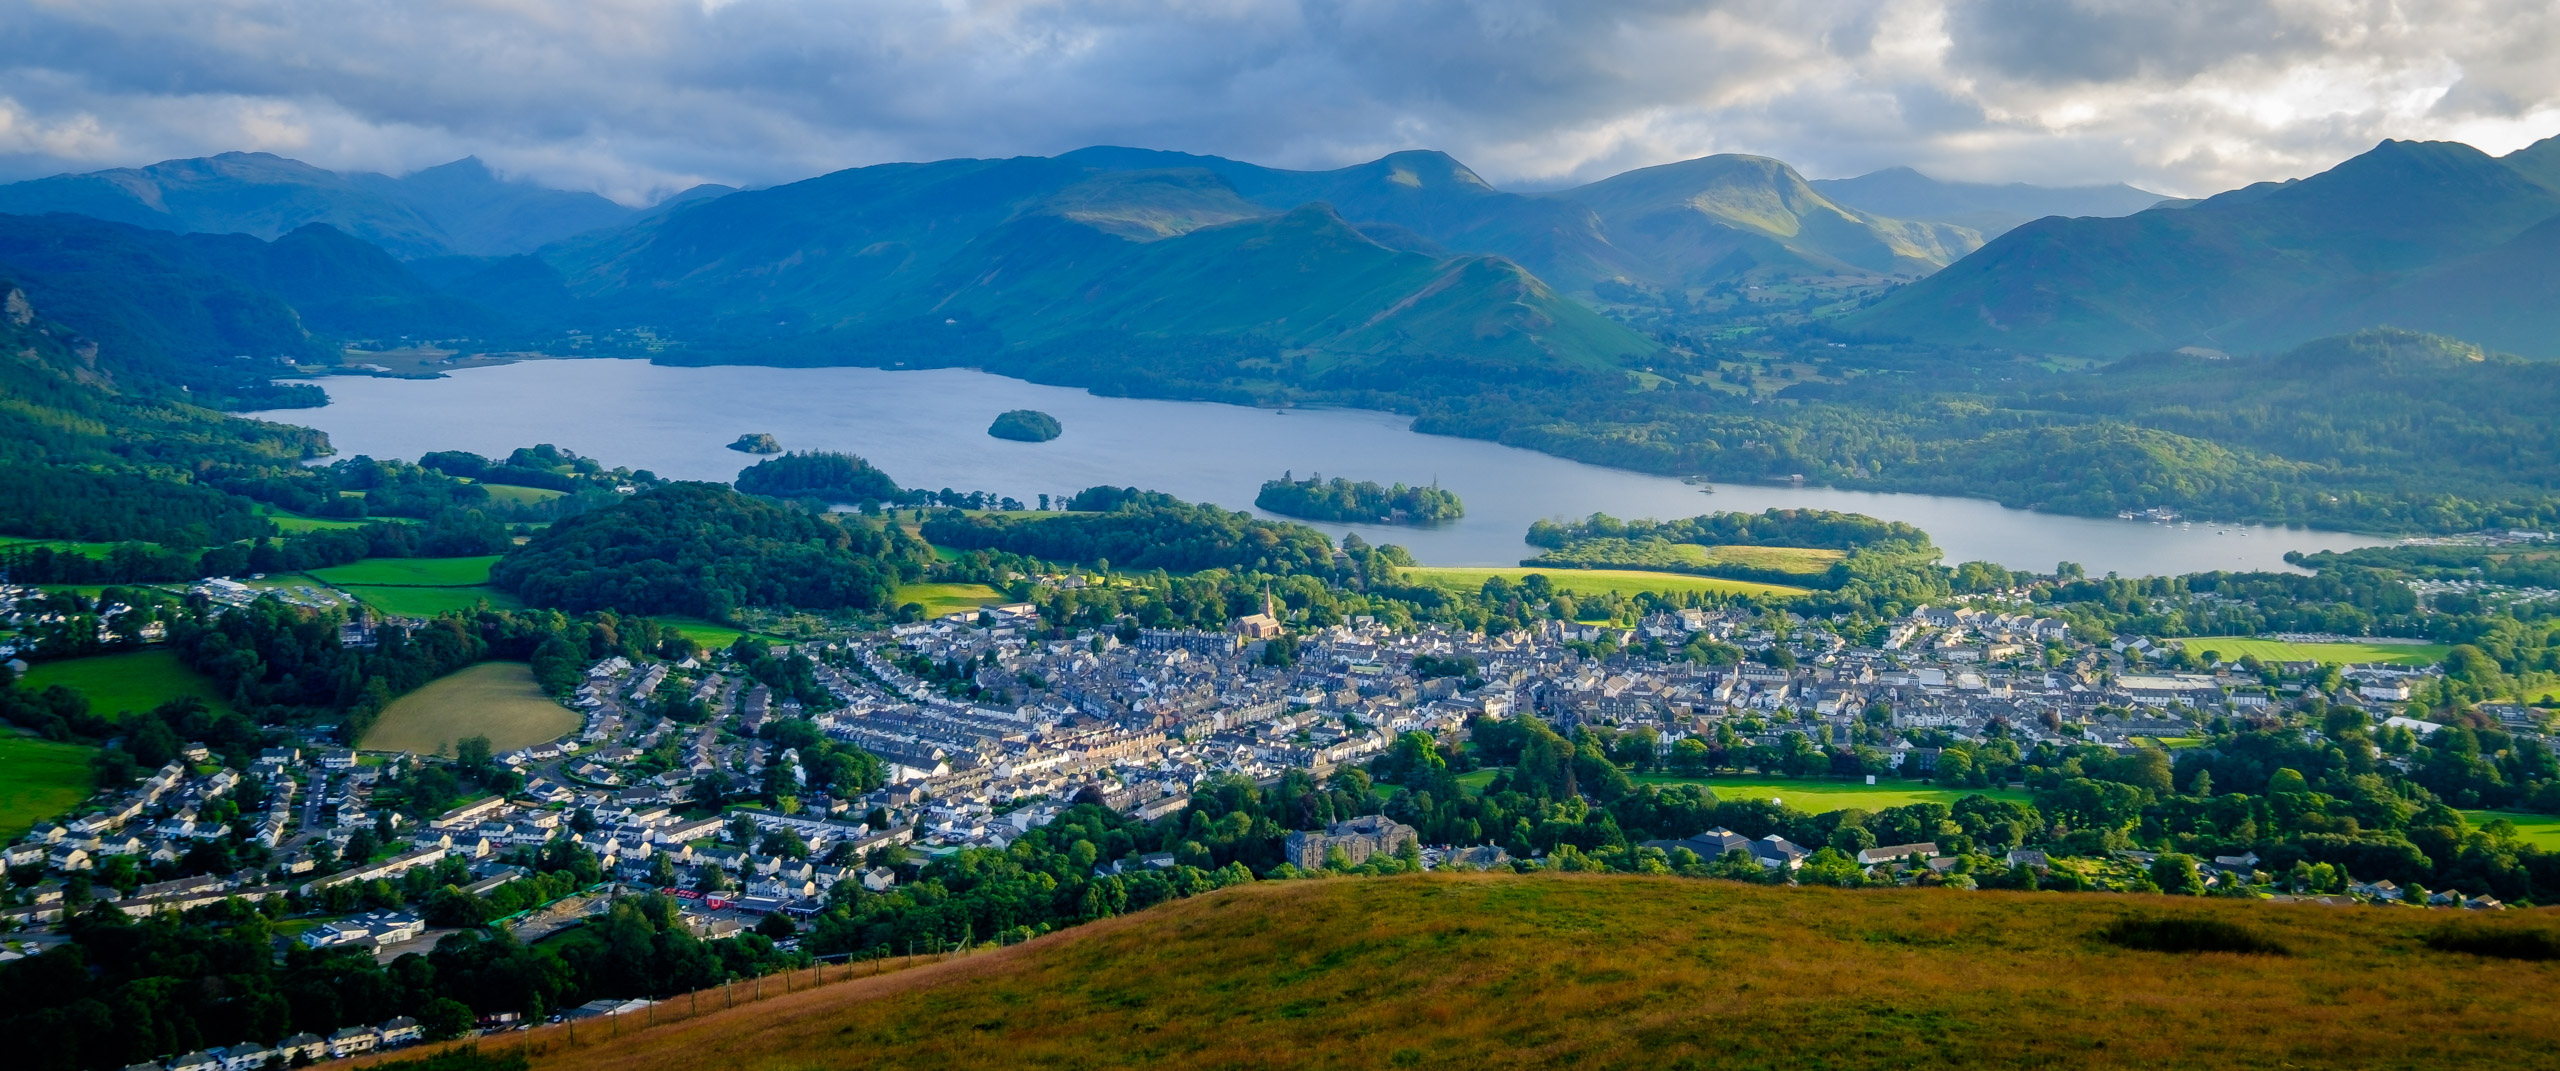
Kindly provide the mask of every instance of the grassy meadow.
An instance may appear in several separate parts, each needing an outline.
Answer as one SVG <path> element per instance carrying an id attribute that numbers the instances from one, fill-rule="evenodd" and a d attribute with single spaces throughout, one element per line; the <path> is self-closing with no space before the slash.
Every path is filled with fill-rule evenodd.
<path id="1" fill-rule="evenodd" d="M 2126 895 L 1790 888 L 1620 875 L 1486 874 L 1254 883 L 1123 916 L 1019 945 L 875 977 L 857 977 L 696 1016 L 678 1001 L 666 1023 L 585 1024 L 573 1046 L 558 1027 L 522 1039 L 535 1071 L 705 1071 L 866 1068 L 1763 1068 L 2560 1067 L 2560 1020 L 2547 1005 L 2560 965 L 2434 951 L 2421 942 L 2448 914 Z M 2139 952 L 2107 942 L 2100 931 L 2134 915 L 2230 923 L 2281 947 L 2277 954 Z M 2495 921 L 2550 926 L 2546 917 Z"/>
<path id="2" fill-rule="evenodd" d="M 971 583 L 920 583 L 899 587 L 893 604 L 900 605 L 912 602 L 921 604 L 927 617 L 931 618 L 1006 602 L 1004 596 L 988 585 Z"/>
<path id="3" fill-rule="evenodd" d="M 430 617 L 449 612 L 469 609 L 484 600 L 496 608 L 522 608 L 522 602 L 510 593 L 489 586 L 447 587 L 381 587 L 346 585 L 339 588 L 379 612 L 397 616 Z"/>
<path id="4" fill-rule="evenodd" d="M 1859 782 L 1755 776 L 1693 778 L 1658 774 L 1634 775 L 1636 783 L 1660 785 L 1695 784 L 1712 789 L 1720 799 L 1772 799 L 1807 813 L 1819 814 L 1846 809 L 1875 810 L 1921 802 L 1951 803 L 1974 794 L 2025 802 L 2029 793 L 2005 788 L 1964 789 L 1879 777 L 1877 785 L 1869 786 Z M 1487 768 L 1460 775 L 1457 780 L 1479 792 L 1489 786 L 1498 769 Z"/>
<path id="5" fill-rule="evenodd" d="M 1810 575 L 1819 575 L 1846 556 L 1839 550 L 1736 545 L 1702 546 L 1694 544 L 1673 544 L 1674 551 L 1693 564 L 1701 566 L 1732 565 Z"/>
<path id="6" fill-rule="evenodd" d="M 2200 655 L 2207 650 L 2217 651 L 2224 660 L 2236 660 L 2245 655 L 2254 656 L 2262 662 L 2279 661 L 2306 661 L 2344 664 L 2369 663 L 2423 665 L 2441 662 L 2449 652 L 2449 646 L 2433 644 L 2413 645 L 2358 643 L 2293 643 L 2249 637 L 2191 637 L 2176 641 Z"/>
<path id="7" fill-rule="evenodd" d="M 162 647 L 137 651 L 34 664 L 20 682 L 23 687 L 38 690 L 58 684 L 78 690 L 89 699 L 91 710 L 109 716 L 127 711 L 146 710 L 183 695 L 194 695 L 216 710 L 231 709 L 215 680 L 181 663 L 174 651 Z"/>
<path id="8" fill-rule="evenodd" d="M 1725 778 L 1687 778 L 1659 775 L 1636 776 L 1638 784 L 1698 784 L 1712 789 L 1720 799 L 1773 799 L 1807 813 L 1819 814 L 1844 809 L 1878 810 L 1915 803 L 1931 802 L 1951 805 L 1969 795 L 1980 795 L 2026 802 L 2030 793 L 2006 788 L 1953 788 L 1879 776 L 1877 785 L 1868 786 L 1859 781 L 1837 781 L 1746 776 Z"/>
<path id="9" fill-rule="evenodd" d="M 378 612 L 399 616 L 427 617 L 471 608 L 484 600 L 497 608 L 518 608 L 523 604 L 511 594 L 488 585 L 489 572 L 498 555 L 451 558 L 370 558 L 343 565 L 313 570 L 306 574 L 360 600 Z"/>
<path id="10" fill-rule="evenodd" d="M 1631 596 L 1640 592 L 1676 593 L 1691 592 L 1776 596 L 1807 595 L 1807 588 L 1680 574 L 1611 569 L 1588 570 L 1561 568 L 1420 566 L 1400 571 L 1407 581 L 1445 588 L 1471 590 L 1481 587 L 1486 579 L 1499 574 L 1515 582 L 1533 573 L 1546 575 L 1556 588 L 1580 596 L 1594 595 L 1612 591 Z"/>
<path id="11" fill-rule="evenodd" d="M 565 492 L 551 489 L 499 484 L 484 484 L 493 502 L 511 505 L 533 505 L 564 497 Z"/>
<path id="12" fill-rule="evenodd" d="M 490 572 L 499 555 L 454 558 L 369 558 L 343 565 L 311 570 L 309 575 L 334 586 L 393 586 L 458 587 L 484 585 L 489 582 Z"/>
<path id="13" fill-rule="evenodd" d="M 2560 815 L 2554 815 L 2476 810 L 2462 811 L 2473 826 L 2480 826 L 2497 819 L 2506 819 L 2516 826 L 2518 835 L 2524 841 L 2548 851 L 2560 851 Z"/>
<path id="14" fill-rule="evenodd" d="M 488 735 L 495 750 L 504 751 L 556 739 L 579 728 L 581 716 L 546 696 L 535 683 L 529 666 L 514 662 L 483 662 L 445 676 L 394 700 L 358 745 L 365 750 L 451 754 L 453 741 L 477 735 Z"/>
<path id="15" fill-rule="evenodd" d="M 356 519 L 309 517 L 268 504 L 259 504 L 255 511 L 276 525 L 279 530 L 289 534 L 323 530 L 360 528 L 370 524 L 390 522 L 405 522 L 403 518 L 378 518 Z"/>
<path id="16" fill-rule="evenodd" d="M 88 542 L 54 539 L 0 536 L 0 550 L 32 550 L 40 547 L 49 548 L 59 553 L 69 553 L 103 561 L 117 544 L 112 542 Z M 157 546 L 151 543 L 144 546 Z"/>
<path id="17" fill-rule="evenodd" d="M 0 733 L 0 840 L 13 841 L 37 822 L 50 819 L 74 807 L 89 794 L 93 780 L 88 760 L 96 749 L 12 733 Z"/>

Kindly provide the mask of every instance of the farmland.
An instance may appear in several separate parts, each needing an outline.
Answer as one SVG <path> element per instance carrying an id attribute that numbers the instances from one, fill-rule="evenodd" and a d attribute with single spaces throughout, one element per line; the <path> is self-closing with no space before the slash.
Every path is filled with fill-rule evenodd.
<path id="1" fill-rule="evenodd" d="M 216 710 L 230 709 L 216 682 L 180 662 L 174 651 L 161 648 L 35 664 L 21 681 L 21 687 L 38 690 L 58 684 L 77 690 L 89 699 L 91 711 L 111 716 L 124 711 L 147 710 L 184 695 L 194 695 Z"/>
<path id="2" fill-rule="evenodd" d="M 931 618 L 1005 602 L 1003 595 L 988 585 L 969 583 L 920 583 L 899 587 L 894 603 L 902 605 L 911 602 L 922 604 L 926 617 Z"/>
<path id="3" fill-rule="evenodd" d="M 484 600 L 495 608 L 521 608 L 522 602 L 510 593 L 489 586 L 439 587 L 362 586 L 348 585 L 340 589 L 381 613 L 399 616 L 430 617 L 445 613 L 469 609 Z"/>
<path id="4" fill-rule="evenodd" d="M 1808 588 L 1689 575 L 1631 570 L 1550 568 L 1421 566 L 1401 570 L 1409 582 L 1470 591 L 1481 586 L 1487 578 L 1499 575 L 1516 582 L 1533 573 L 1545 575 L 1557 589 L 1583 596 L 1614 592 L 1630 596 L 1640 592 L 1677 593 L 1689 592 L 1787 597 L 1808 594 Z"/>
<path id="5" fill-rule="evenodd" d="M 88 795 L 93 780 L 89 763 L 93 748 L 9 733 L 0 733 L 0 839 L 14 840 L 36 822 L 51 818 L 73 807 Z"/>
<path id="6" fill-rule="evenodd" d="M 1667 775 L 1635 775 L 1636 783 L 1661 785 L 1696 784 L 1712 789 L 1720 799 L 1770 799 L 1813 815 L 1846 809 L 1875 810 L 1921 802 L 1949 804 L 1975 794 L 2021 801 L 2029 799 L 2026 792 L 2002 788 L 1954 788 L 1881 777 L 1873 787 L 1859 782 L 1750 776 L 1707 778 L 1690 778 Z M 1480 791 L 1488 785 L 1497 771 L 1485 768 L 1460 776 L 1460 782 Z"/>
<path id="7" fill-rule="evenodd" d="M 379 586 L 460 587 L 488 584 L 491 566 L 499 559 L 497 555 L 456 558 L 370 558 L 344 565 L 312 570 L 309 575 L 333 585 L 374 587 Z"/>
<path id="8" fill-rule="evenodd" d="M 2441 662 L 2449 652 L 2449 646 L 2434 644 L 2314 643 L 2294 643 L 2249 637 L 2190 637 L 2176 641 L 2199 655 L 2208 650 L 2216 651 L 2224 660 L 2236 660 L 2244 655 L 2256 657 L 2260 662 L 2297 661 L 2349 664 L 2370 663 L 2421 665 Z"/>
<path id="9" fill-rule="evenodd" d="M 445 676 L 394 700 L 358 745 L 365 750 L 450 754 L 454 741 L 477 735 L 488 736 L 496 750 L 505 751 L 555 739 L 578 728 L 580 716 L 548 697 L 535 684 L 529 666 L 513 662 L 484 662 Z"/>

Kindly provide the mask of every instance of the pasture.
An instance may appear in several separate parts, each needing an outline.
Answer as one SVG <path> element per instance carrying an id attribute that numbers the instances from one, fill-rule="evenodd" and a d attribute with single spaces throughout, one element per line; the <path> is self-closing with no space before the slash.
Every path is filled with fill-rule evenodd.
<path id="1" fill-rule="evenodd" d="M 488 584 L 491 568 L 498 559 L 496 555 L 454 558 L 369 558 L 343 565 L 311 570 L 309 575 L 329 584 L 343 586 L 365 586 L 462 587 Z"/>
<path id="2" fill-rule="evenodd" d="M 340 589 L 381 613 L 397 616 L 431 617 L 450 612 L 469 610 L 485 599 L 494 608 L 521 608 L 522 602 L 510 593 L 488 586 L 432 587 L 344 585 Z"/>
<path id="3" fill-rule="evenodd" d="M 406 523 L 405 518 L 377 518 L 355 519 L 310 517 L 267 504 L 261 504 L 255 508 L 258 515 L 266 518 L 281 531 L 290 534 L 324 530 L 361 528 L 370 524 L 390 522 Z"/>
<path id="4" fill-rule="evenodd" d="M 922 604 L 926 618 L 936 618 L 948 614 L 1004 603 L 1006 597 L 988 585 L 969 583 L 921 583 L 899 587 L 893 603 L 900 606 L 910 602 Z"/>
<path id="5" fill-rule="evenodd" d="M 1614 591 L 1629 596 L 1642 592 L 1673 593 L 1691 592 L 1786 597 L 1808 594 L 1808 588 L 1681 574 L 1613 569 L 1418 566 L 1401 570 L 1406 581 L 1455 590 L 1479 589 L 1487 578 L 1500 575 L 1516 583 L 1532 573 L 1545 575 L 1556 588 L 1582 597 Z"/>
<path id="6" fill-rule="evenodd" d="M 2461 812 L 2473 826 L 2483 826 L 2494 820 L 2503 819 L 2514 824 L 2519 839 L 2548 851 L 2560 850 L 2560 816 L 2552 815 L 2475 810 Z"/>
<path id="7" fill-rule="evenodd" d="M 79 804 L 90 792 L 92 781 L 89 759 L 96 749 L 12 733 L 0 733 L 0 839 L 13 841 L 37 822 L 51 819 Z"/>
<path id="8" fill-rule="evenodd" d="M 2250 637 L 2188 637 L 2176 641 L 2199 655 L 2208 650 L 2215 651 L 2225 660 L 2235 661 L 2244 655 L 2253 656 L 2262 662 L 2297 661 L 2350 664 L 2367 663 L 2423 665 L 2441 662 L 2449 652 L 2449 646 L 2434 644 L 2316 643 L 2294 643 Z"/>
<path id="9" fill-rule="evenodd" d="M 483 484 L 494 503 L 521 506 L 536 505 L 563 497 L 565 492 L 551 489 L 501 484 Z"/>
<path id="10" fill-rule="evenodd" d="M 125 711 L 147 710 L 184 695 L 194 695 L 216 711 L 230 710 L 220 686 L 211 678 L 183 664 L 172 649 L 154 648 L 145 650 L 34 664 L 20 682 L 22 687 L 39 690 L 59 683 L 87 696 L 92 711 L 110 717 Z"/>
<path id="11" fill-rule="evenodd" d="M 494 750 L 501 752 L 553 740 L 578 729 L 582 718 L 540 691 L 527 664 L 512 662 L 483 662 L 445 676 L 394 700 L 359 743 L 361 750 L 451 754 L 454 741 L 477 735 L 489 736 Z"/>

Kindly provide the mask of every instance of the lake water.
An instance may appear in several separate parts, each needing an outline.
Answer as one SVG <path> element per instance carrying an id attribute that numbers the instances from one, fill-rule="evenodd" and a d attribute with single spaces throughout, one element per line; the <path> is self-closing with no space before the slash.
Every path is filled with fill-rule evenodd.
<path id="1" fill-rule="evenodd" d="M 551 442 L 612 466 L 644 468 L 670 478 L 728 481 L 756 458 L 725 448 L 740 433 L 771 432 L 787 450 L 842 450 L 868 458 L 904 486 L 988 491 L 1028 502 L 1102 483 L 1136 486 L 1248 510 L 1261 482 L 1285 472 L 1442 485 L 1462 497 L 1465 519 L 1436 529 L 1317 526 L 1406 546 L 1425 564 L 1510 566 L 1534 551 L 1522 539 L 1533 520 L 1605 512 L 1630 519 L 1799 506 L 1848 511 L 1911 523 L 1930 533 L 1952 562 L 1979 560 L 2044 571 L 2067 559 L 2096 574 L 2153 575 L 2224 569 L 2282 569 L 2286 550 L 2350 549 L 2382 541 L 2329 531 L 2197 524 L 2191 527 L 2034 513 L 1967 498 L 1730 484 L 1705 492 L 1680 480 L 1597 467 L 1482 441 L 1418 434 L 1401 415 L 1352 410 L 1275 411 L 1209 403 L 1113 398 L 964 370 L 892 371 L 859 368 L 671 367 L 634 360 L 541 360 L 462 370 L 435 381 L 336 376 L 322 381 L 333 401 L 327 407 L 256 415 L 325 430 L 341 454 L 413 459 L 432 450 L 461 449 L 498 457 L 519 446 Z M 1037 445 L 996 439 L 984 433 L 996 413 L 1015 408 L 1042 409 L 1063 422 L 1063 437 Z"/>

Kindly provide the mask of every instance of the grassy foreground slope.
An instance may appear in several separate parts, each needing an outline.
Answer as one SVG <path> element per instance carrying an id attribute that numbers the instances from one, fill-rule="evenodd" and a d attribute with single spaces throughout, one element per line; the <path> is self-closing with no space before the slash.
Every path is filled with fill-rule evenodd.
<path id="1" fill-rule="evenodd" d="M 567 1048 L 556 1037 L 535 1052 L 535 1071 L 712 1071 L 871 1067 L 1817 1067 L 2498 1066 L 2560 1066 L 2560 1023 L 2544 1002 L 2560 966 L 2429 951 L 2419 940 L 2445 914 L 2089 895 L 1787 889 L 1693 880 L 1567 875 L 1437 875 L 1412 878 L 1278 882 L 1231 888 L 998 952 L 818 989 L 675 1023 Z M 2289 947 L 2291 955 L 2171 954 L 2122 950 L 2093 936 L 2113 920 L 2140 912 L 2211 916 L 2241 923 Z"/>

